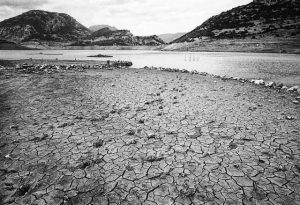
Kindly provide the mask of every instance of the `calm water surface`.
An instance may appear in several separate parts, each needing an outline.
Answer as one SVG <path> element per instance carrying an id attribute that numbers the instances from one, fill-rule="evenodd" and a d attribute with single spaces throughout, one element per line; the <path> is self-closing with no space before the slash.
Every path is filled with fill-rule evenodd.
<path id="1" fill-rule="evenodd" d="M 80 60 L 125 60 L 133 62 L 133 67 L 156 66 L 176 68 L 206 72 L 221 75 L 226 75 L 234 77 L 239 77 L 251 79 L 263 79 L 269 81 L 281 82 L 288 85 L 300 85 L 300 55 L 282 54 L 241 53 L 213 52 L 176 52 L 154 51 L 120 50 L 50 50 L 34 51 L 0 51 L 0 59 L 26 59 L 30 58 L 37 59 Z M 86 56 L 99 54 L 100 53 L 115 56 L 112 58 L 92 58 Z"/>

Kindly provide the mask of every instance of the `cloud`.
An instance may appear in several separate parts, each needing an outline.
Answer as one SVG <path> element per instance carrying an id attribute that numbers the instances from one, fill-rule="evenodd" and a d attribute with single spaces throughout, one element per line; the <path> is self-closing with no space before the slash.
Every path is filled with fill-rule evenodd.
<path id="1" fill-rule="evenodd" d="M 48 0 L 1 0 L 1 7 L 7 7 L 21 9 L 33 9 L 48 3 Z"/>

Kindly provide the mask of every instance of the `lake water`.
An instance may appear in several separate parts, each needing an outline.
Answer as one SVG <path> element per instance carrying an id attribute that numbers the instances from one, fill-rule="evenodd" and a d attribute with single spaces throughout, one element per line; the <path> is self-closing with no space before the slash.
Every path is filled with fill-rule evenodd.
<path id="1" fill-rule="evenodd" d="M 217 52 L 177 52 L 155 51 L 133 50 L 49 50 L 31 51 L 0 51 L 0 59 L 26 59 L 30 58 L 37 59 L 82 60 L 124 60 L 133 62 L 133 67 L 139 68 L 146 66 L 155 66 L 194 70 L 221 75 L 226 75 L 234 77 L 240 77 L 250 79 L 262 79 L 269 81 L 281 82 L 287 85 L 300 85 L 300 55 L 285 54 L 253 53 L 239 53 Z M 87 56 L 97 54 L 112 55 L 114 58 L 92 58 Z"/>

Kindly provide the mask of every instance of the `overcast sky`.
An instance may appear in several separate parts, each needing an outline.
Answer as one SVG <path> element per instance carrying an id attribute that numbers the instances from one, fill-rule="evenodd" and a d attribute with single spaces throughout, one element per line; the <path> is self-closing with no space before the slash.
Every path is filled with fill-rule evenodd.
<path id="1" fill-rule="evenodd" d="M 108 24 L 116 27 L 120 29 L 129 29 L 134 35 L 146 35 L 181 32 L 186 32 L 190 31 L 210 17 L 237 6 L 249 3 L 252 0 L 0 0 L 0 21 L 20 14 L 26 11 L 34 9 L 40 9 L 49 11 L 66 13 L 72 16 L 81 23 L 86 26 L 101 24 Z"/>

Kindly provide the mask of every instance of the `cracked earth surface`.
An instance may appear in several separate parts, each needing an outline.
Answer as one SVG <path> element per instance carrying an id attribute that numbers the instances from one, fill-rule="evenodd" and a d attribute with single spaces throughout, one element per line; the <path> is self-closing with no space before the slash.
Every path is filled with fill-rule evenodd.
<path id="1" fill-rule="evenodd" d="M 0 204 L 300 204 L 300 150 L 299 141 L 300 117 L 299 106 L 292 103 L 289 95 L 248 83 L 243 84 L 235 81 L 224 82 L 220 79 L 197 75 L 145 70 L 125 69 L 127 70 L 99 71 L 91 70 L 84 73 L 70 72 L 46 75 L 28 75 L 20 74 L 1 79 L 0 90 L 1 99 L 0 160 Z"/>

